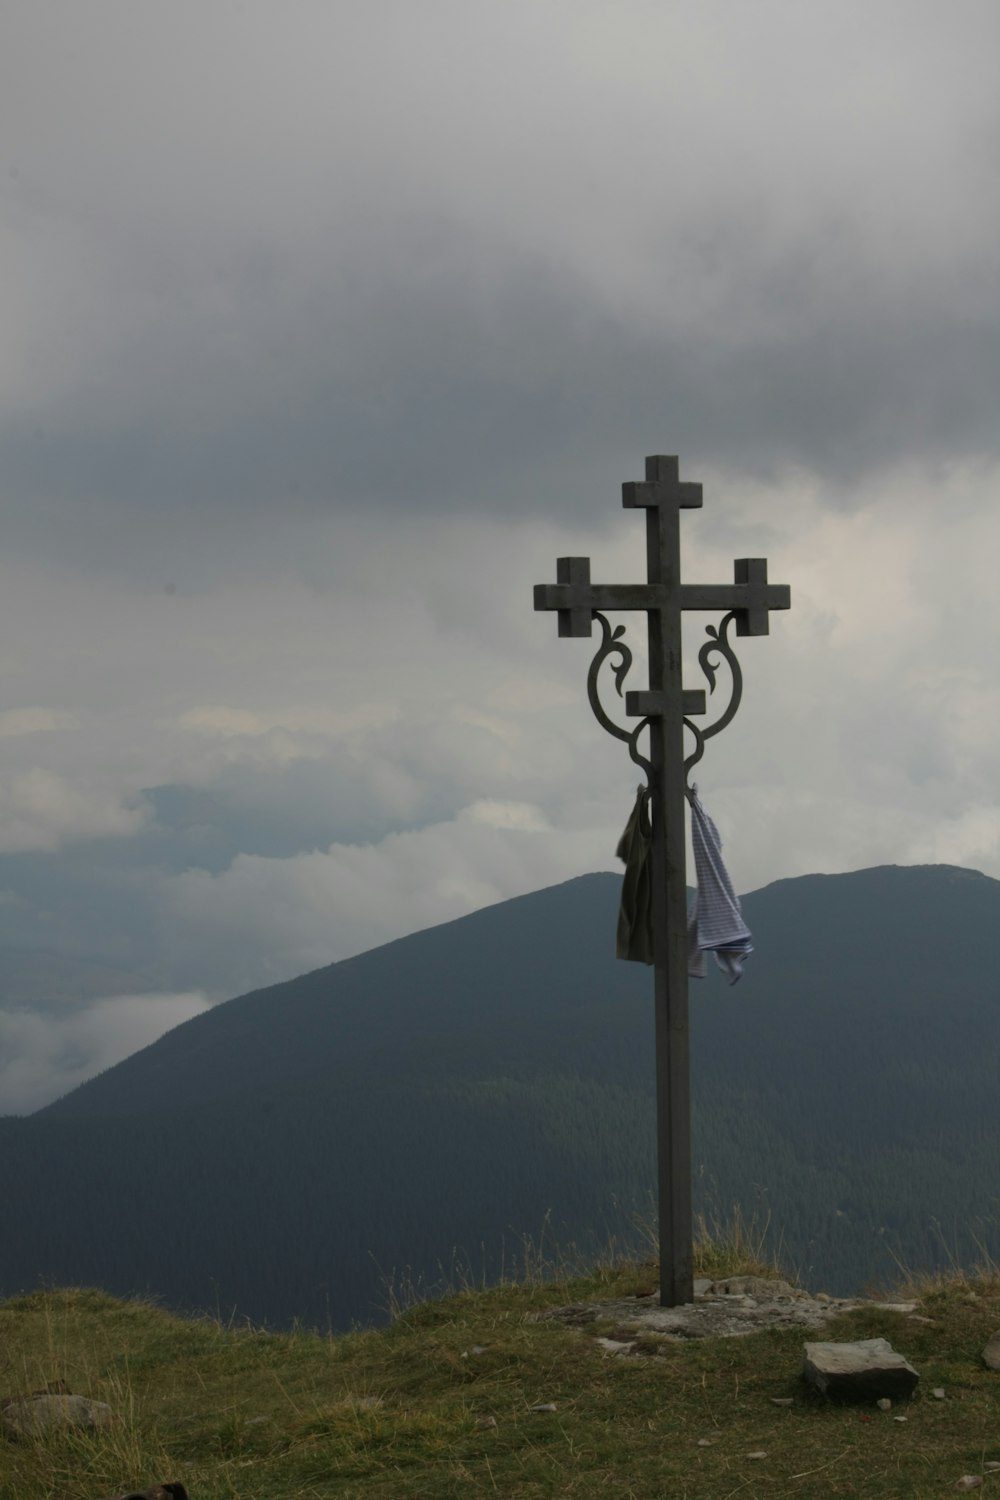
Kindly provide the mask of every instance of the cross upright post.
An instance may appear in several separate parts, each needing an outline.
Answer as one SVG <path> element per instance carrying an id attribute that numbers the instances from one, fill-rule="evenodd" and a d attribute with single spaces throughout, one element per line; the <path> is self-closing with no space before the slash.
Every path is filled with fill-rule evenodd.
<path id="1" fill-rule="evenodd" d="M 638 585 L 592 584 L 589 558 L 558 558 L 556 584 L 535 586 L 535 610 L 557 610 L 559 635 L 589 638 L 595 618 L 602 627 L 603 643 L 591 667 L 587 687 L 594 712 L 606 730 L 628 742 L 631 756 L 646 771 L 649 793 L 657 1110 L 658 1201 L 661 1304 L 674 1307 L 693 1300 L 693 1274 L 688 999 L 688 961 L 684 807 L 688 770 L 703 752 L 705 740 L 728 724 L 737 709 L 743 681 L 726 633 L 732 620 L 738 635 L 768 634 L 768 610 L 791 606 L 788 586 L 768 585 L 765 559 L 737 559 L 733 585 L 684 585 L 680 576 L 680 510 L 702 507 L 702 485 L 680 480 L 677 456 L 648 456 L 643 480 L 622 485 L 623 507 L 646 510 L 647 583 Z M 612 633 L 601 610 L 646 611 L 648 636 L 649 688 L 625 694 L 625 714 L 640 721 L 630 732 L 615 726 L 599 702 L 596 679 L 602 662 L 618 654 L 617 691 L 631 663 L 631 653 L 621 640 L 622 627 Z M 729 611 L 720 629 L 711 630 L 698 658 L 713 691 L 716 676 L 707 659 L 714 653 L 726 659 L 732 673 L 733 695 L 727 711 L 707 730 L 691 721 L 707 711 L 704 691 L 684 691 L 682 677 L 682 613 L 685 609 Z M 685 761 L 684 726 L 695 736 L 696 750 Z M 639 753 L 638 738 L 644 727 L 649 729 L 648 758 Z"/>
<path id="2" fill-rule="evenodd" d="M 650 804 L 654 974 L 655 1053 L 657 1088 L 657 1156 L 661 1181 L 658 1197 L 661 1304 L 672 1307 L 692 1301 L 693 1291 L 688 989 L 687 974 L 683 720 L 680 584 L 680 509 L 702 506 L 701 485 L 679 483 L 677 458 L 653 457 L 646 460 L 646 482 L 623 485 L 623 506 L 645 509 L 648 583 L 661 585 L 666 592 L 660 607 L 647 610 L 650 698 L 625 705 L 628 713 L 650 714 Z M 660 702 L 651 701 L 657 684 Z"/>

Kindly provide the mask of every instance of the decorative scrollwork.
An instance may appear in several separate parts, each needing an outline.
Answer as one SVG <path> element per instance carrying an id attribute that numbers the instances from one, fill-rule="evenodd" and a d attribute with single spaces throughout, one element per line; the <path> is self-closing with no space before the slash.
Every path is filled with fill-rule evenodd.
<path id="1" fill-rule="evenodd" d="M 625 625 L 619 625 L 612 629 L 608 620 L 599 610 L 592 610 L 593 617 L 599 622 L 602 632 L 602 643 L 592 661 L 587 678 L 587 692 L 592 709 L 598 721 L 607 732 L 627 743 L 632 760 L 642 768 L 649 780 L 652 765 L 638 750 L 638 737 L 651 721 L 645 717 L 631 730 L 623 729 L 608 716 L 600 701 L 598 683 L 600 670 L 605 661 L 617 656 L 619 661 L 613 668 L 616 693 L 621 697 L 624 681 L 632 665 L 633 657 L 630 649 L 623 640 Z"/>
<path id="2" fill-rule="evenodd" d="M 711 658 L 718 656 L 725 660 L 731 674 L 731 697 L 726 710 L 716 722 L 705 729 L 686 717 L 684 724 L 694 734 L 695 750 L 685 760 L 685 778 L 702 757 L 706 740 L 719 733 L 732 721 L 740 705 L 742 694 L 742 674 L 738 660 L 728 638 L 729 627 L 735 618 L 736 612 L 731 610 L 724 618 L 718 628 L 711 626 L 705 628 L 709 638 L 699 650 L 698 663 L 709 685 L 710 694 L 715 692 L 717 669 Z"/>

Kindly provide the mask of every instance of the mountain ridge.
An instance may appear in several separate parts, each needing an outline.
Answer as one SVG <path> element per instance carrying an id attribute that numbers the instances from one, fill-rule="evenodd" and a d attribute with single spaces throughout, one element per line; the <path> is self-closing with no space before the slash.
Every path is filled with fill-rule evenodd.
<path id="1" fill-rule="evenodd" d="M 218 1003 L 209 1010 L 191 1018 L 152 1043 L 39 1109 L 35 1114 L 61 1114 L 107 1092 L 107 1079 L 121 1080 L 134 1071 L 134 1060 L 141 1057 L 146 1065 L 161 1056 L 175 1062 L 182 1040 L 211 1036 L 220 1024 L 233 1024 L 229 1007 L 238 1006 L 245 1014 L 287 998 L 290 991 L 301 992 L 308 986 L 311 999 L 331 982 L 341 982 L 374 956 L 387 961 L 398 954 L 406 961 L 420 963 L 430 933 L 436 942 L 458 929 L 476 938 L 481 928 L 491 927 L 497 913 L 513 916 L 531 913 L 533 930 L 539 929 L 538 902 L 555 896 L 597 891 L 598 882 L 606 891 L 621 884 L 618 876 L 596 871 L 498 903 L 409 934 L 287 980 L 278 981 Z M 799 897 L 828 883 L 831 888 L 841 882 L 876 881 L 887 872 L 906 872 L 908 879 L 919 880 L 926 875 L 943 876 L 952 882 L 982 882 L 1000 892 L 1000 883 L 979 871 L 941 864 L 906 866 L 887 864 L 854 871 L 780 878 L 742 897 L 751 914 L 764 895 L 781 891 Z M 117 1111 L 142 1104 L 142 1098 L 130 1095 L 127 1103 L 107 1097 L 106 1107 Z M 639 974 L 650 972 L 646 965 L 620 965 L 624 971 Z M 751 983 L 757 961 L 747 969 Z M 697 991 L 697 982 L 691 983 L 692 999 Z M 632 981 L 622 980 L 631 989 Z"/>

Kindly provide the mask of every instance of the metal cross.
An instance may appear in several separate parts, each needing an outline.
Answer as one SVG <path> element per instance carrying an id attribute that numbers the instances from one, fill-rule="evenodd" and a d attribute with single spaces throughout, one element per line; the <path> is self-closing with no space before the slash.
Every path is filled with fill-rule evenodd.
<path id="1" fill-rule="evenodd" d="M 645 481 L 622 484 L 623 508 L 646 510 L 647 576 L 646 584 L 592 584 L 588 557 L 558 558 L 556 583 L 535 586 L 534 609 L 557 611 L 559 636 L 590 637 L 595 617 L 602 628 L 603 642 L 589 670 L 588 691 L 594 712 L 607 731 L 628 742 L 631 756 L 646 772 L 650 793 L 654 927 L 657 1117 L 661 1304 L 676 1307 L 693 1299 L 686 885 L 684 804 L 687 773 L 702 754 L 705 740 L 729 724 L 739 703 L 743 680 L 726 632 L 733 622 L 738 636 L 768 634 L 770 610 L 790 608 L 789 586 L 769 584 L 765 559 L 736 559 L 732 585 L 684 584 L 680 578 L 680 510 L 702 507 L 702 485 L 680 480 L 677 456 L 647 457 Z M 642 721 L 628 732 L 615 725 L 600 706 L 596 680 L 602 663 L 616 653 L 620 660 L 614 678 L 619 693 L 632 656 L 622 640 L 623 626 L 612 632 L 602 610 L 645 611 L 647 616 L 649 688 L 625 693 L 625 714 Z M 724 715 L 706 730 L 689 718 L 706 713 L 706 693 L 682 689 L 681 622 L 684 610 L 728 611 L 719 628 L 709 627 L 698 658 L 712 691 L 716 683 L 712 655 L 724 657 L 732 673 L 732 698 Z M 684 760 L 684 725 L 695 736 L 696 750 Z M 649 727 L 649 759 L 638 752 L 638 736 Z"/>

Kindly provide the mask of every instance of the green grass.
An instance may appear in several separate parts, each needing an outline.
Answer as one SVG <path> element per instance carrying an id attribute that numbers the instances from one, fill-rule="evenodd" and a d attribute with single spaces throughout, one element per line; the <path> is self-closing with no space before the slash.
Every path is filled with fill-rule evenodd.
<path id="1" fill-rule="evenodd" d="M 406 1308 L 388 1327 L 330 1338 L 306 1333 L 276 1334 L 175 1318 L 147 1304 L 121 1302 L 94 1290 L 48 1290 L 0 1304 L 0 1396 L 22 1393 L 62 1379 L 74 1392 L 107 1401 L 118 1415 L 113 1428 L 89 1434 L 0 1443 L 0 1494 L 4 1500 L 90 1500 L 169 1479 L 184 1481 L 193 1500 L 428 1500 L 432 1497 L 634 1497 L 638 1500 L 697 1497 L 857 1496 L 916 1500 L 953 1491 L 958 1478 L 1000 1458 L 1000 1377 L 981 1366 L 981 1347 L 1000 1324 L 1000 1277 L 958 1277 L 918 1287 L 925 1322 L 869 1307 L 831 1321 L 830 1338 L 886 1336 L 922 1373 L 917 1395 L 891 1411 L 827 1405 L 809 1396 L 799 1380 L 803 1332 L 768 1332 L 741 1339 L 665 1343 L 646 1358 L 607 1356 L 595 1339 L 602 1327 L 570 1328 L 538 1315 L 559 1304 L 651 1290 L 655 1266 L 605 1267 L 591 1276 L 467 1291 Z M 702 1245 L 699 1273 L 762 1271 L 744 1234 L 741 1256 Z M 934 1386 L 946 1388 L 945 1401 L 931 1398 Z M 984 1491 L 1000 1484 L 987 1472 Z"/>

